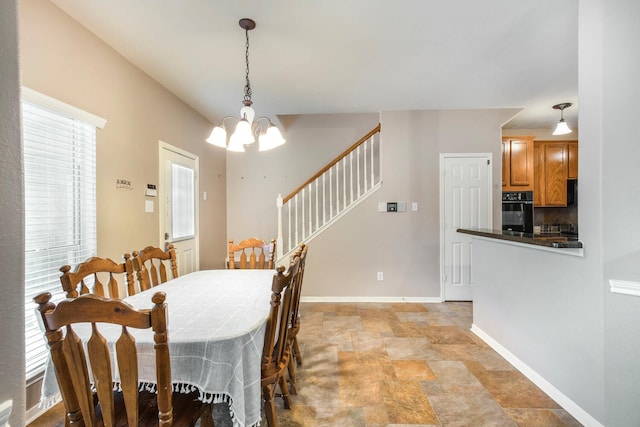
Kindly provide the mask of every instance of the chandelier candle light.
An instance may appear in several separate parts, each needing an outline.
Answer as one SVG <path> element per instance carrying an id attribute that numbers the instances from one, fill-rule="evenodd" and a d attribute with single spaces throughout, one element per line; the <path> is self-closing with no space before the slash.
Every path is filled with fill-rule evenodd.
<path id="1" fill-rule="evenodd" d="M 559 109 L 561 112 L 561 118 L 557 124 L 556 128 L 552 134 L 555 135 L 563 135 L 571 133 L 572 131 L 568 126 L 563 116 L 563 111 L 564 109 L 572 106 L 572 103 L 563 103 L 552 106 L 553 109 Z"/>
<path id="2" fill-rule="evenodd" d="M 254 120 L 255 116 L 255 112 L 251 106 L 252 104 L 251 96 L 252 94 L 249 77 L 249 39 L 248 32 L 256 27 L 256 22 L 248 18 L 244 18 L 239 21 L 240 27 L 245 30 L 246 38 L 246 70 L 243 106 L 240 111 L 240 119 L 232 116 L 228 116 L 223 118 L 220 124 L 215 127 L 206 141 L 216 146 L 225 148 L 229 151 L 242 152 L 246 151 L 243 146 L 253 144 L 258 136 L 259 142 L 259 151 L 264 151 L 272 149 L 284 144 L 285 140 L 280 131 L 267 117 L 260 117 Z M 227 144 L 227 134 L 224 122 L 228 119 L 232 119 L 237 122 L 235 130 Z"/>

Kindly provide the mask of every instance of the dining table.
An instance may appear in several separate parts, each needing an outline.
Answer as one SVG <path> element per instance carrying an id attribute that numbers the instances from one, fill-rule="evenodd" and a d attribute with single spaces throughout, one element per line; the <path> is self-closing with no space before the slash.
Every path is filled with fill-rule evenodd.
<path id="1" fill-rule="evenodd" d="M 228 403 L 233 426 L 250 427 L 259 425 L 261 417 L 261 361 L 266 323 L 270 308 L 271 286 L 275 270 L 203 270 L 190 273 L 124 299 L 136 309 L 152 308 L 151 296 L 158 291 L 165 291 L 168 310 L 168 333 L 172 380 L 174 391 L 188 393 L 197 390 L 200 400 L 209 403 Z M 153 334 L 150 329 L 140 330 L 130 329 L 130 333 L 134 336 L 138 350 L 139 380 L 141 386 L 153 390 L 156 376 Z M 42 389 L 41 407 L 46 407 L 58 399 L 59 391 L 52 363 L 49 359 L 45 372 Z M 115 325 L 101 325 L 101 332 L 110 344 L 115 343 L 121 328 Z M 118 384 L 117 369 L 113 369 L 114 384 Z M 73 328 L 82 337 L 83 332 Z M 88 326 L 85 333 L 89 335 Z"/>

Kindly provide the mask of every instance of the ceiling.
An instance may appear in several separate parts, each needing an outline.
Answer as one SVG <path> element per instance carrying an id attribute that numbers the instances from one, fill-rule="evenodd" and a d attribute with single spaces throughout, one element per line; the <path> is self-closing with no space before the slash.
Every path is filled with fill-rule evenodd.
<path id="1" fill-rule="evenodd" d="M 237 25 L 240 18 L 248 17 L 257 21 L 256 29 L 250 32 L 250 77 L 256 114 L 269 116 L 297 114 L 354 113 L 424 109 L 524 108 L 522 112 L 505 127 L 528 129 L 551 128 L 561 114 L 551 106 L 563 102 L 575 103 L 564 114 L 569 126 L 577 129 L 578 59 L 578 0 L 393 0 L 263 0 L 191 0 L 185 1 L 139 0 L 50 0 L 145 72 L 213 122 L 227 115 L 237 115 L 242 105 L 245 71 L 245 32 Z"/>

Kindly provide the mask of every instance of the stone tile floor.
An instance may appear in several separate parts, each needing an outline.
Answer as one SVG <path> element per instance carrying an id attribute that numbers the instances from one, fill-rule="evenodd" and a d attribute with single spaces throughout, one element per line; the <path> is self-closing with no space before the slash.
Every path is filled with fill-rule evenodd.
<path id="1" fill-rule="evenodd" d="M 366 427 L 393 426 L 518 426 L 522 427 L 581 426 L 576 420 L 470 331 L 472 312 L 472 303 L 449 302 L 441 304 L 333 303 L 301 303 L 302 318 L 299 338 L 304 364 L 297 369 L 299 393 L 292 396 L 293 407 L 290 411 L 283 408 L 281 398 L 277 402 L 278 426 L 361 426 Z M 218 406 L 215 411 L 216 427 L 227 427 L 230 423 L 225 408 Z M 58 425 L 55 420 L 40 418 L 31 427 Z"/>
<path id="2" fill-rule="evenodd" d="M 304 364 L 298 368 L 299 395 L 292 396 L 293 410 L 278 410 L 279 425 L 284 426 L 536 426 L 581 426 L 576 420 L 470 331 L 472 316 L 472 303 L 447 302 L 441 304 L 301 303 L 302 325 L 299 337 Z"/>

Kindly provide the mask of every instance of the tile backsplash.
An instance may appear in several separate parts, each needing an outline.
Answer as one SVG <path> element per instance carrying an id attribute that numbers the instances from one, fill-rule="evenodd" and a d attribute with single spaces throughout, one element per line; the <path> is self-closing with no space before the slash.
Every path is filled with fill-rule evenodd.
<path id="1" fill-rule="evenodd" d="M 574 224 L 575 228 L 578 229 L 578 209 L 577 204 L 573 206 L 565 207 L 556 207 L 534 208 L 534 225 L 551 224 Z"/>

